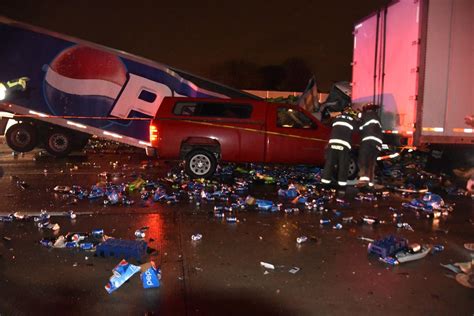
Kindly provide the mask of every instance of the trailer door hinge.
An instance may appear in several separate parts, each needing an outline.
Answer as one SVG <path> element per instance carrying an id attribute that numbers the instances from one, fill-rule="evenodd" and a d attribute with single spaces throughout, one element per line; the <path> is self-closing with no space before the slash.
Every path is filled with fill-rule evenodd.
<path id="1" fill-rule="evenodd" d="M 419 38 L 416 40 L 412 41 L 412 45 L 419 45 L 421 43 L 421 39 Z"/>
<path id="2" fill-rule="evenodd" d="M 411 73 L 418 73 L 420 69 L 419 67 L 416 67 L 411 69 Z"/>
<path id="3" fill-rule="evenodd" d="M 411 101 L 415 100 L 416 102 L 418 99 L 418 95 L 411 95 L 413 96 L 409 96 L 409 100 Z"/>

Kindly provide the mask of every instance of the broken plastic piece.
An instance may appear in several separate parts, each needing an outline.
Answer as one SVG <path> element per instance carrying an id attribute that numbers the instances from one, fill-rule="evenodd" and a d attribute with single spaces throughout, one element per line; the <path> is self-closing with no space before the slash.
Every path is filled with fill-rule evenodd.
<path id="1" fill-rule="evenodd" d="M 289 272 L 293 274 L 295 274 L 300 271 L 300 268 L 298 267 L 294 267 L 290 269 Z"/>
<path id="2" fill-rule="evenodd" d="M 275 268 L 276 267 L 272 264 L 264 262 L 260 262 L 260 265 L 263 267 L 267 269 L 271 269 L 274 270 Z"/>

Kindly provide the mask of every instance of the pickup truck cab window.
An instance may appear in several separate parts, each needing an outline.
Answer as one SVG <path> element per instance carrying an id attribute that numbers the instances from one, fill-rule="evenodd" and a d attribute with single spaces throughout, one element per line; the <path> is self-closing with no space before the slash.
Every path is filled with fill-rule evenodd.
<path id="1" fill-rule="evenodd" d="M 277 127 L 286 128 L 309 129 L 316 129 L 316 124 L 305 114 L 297 110 L 285 107 L 279 107 L 277 110 Z"/>
<path id="2" fill-rule="evenodd" d="M 219 118 L 229 118 L 246 119 L 251 117 L 252 111 L 252 105 L 248 104 L 230 103 L 206 102 L 177 102 L 174 107 L 173 112 L 175 115 L 184 116 L 212 117 Z"/>

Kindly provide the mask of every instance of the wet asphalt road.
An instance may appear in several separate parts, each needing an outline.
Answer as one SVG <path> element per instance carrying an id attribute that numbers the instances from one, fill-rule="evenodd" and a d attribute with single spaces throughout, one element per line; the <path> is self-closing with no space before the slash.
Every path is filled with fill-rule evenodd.
<path id="1" fill-rule="evenodd" d="M 140 166 L 145 157 L 134 154 L 91 154 L 61 160 L 45 157 L 34 160 L 34 153 L 14 158 L 6 145 L 0 145 L 0 213 L 23 212 L 38 212 L 41 208 L 53 212 L 73 210 L 79 215 L 75 221 L 62 216 L 52 219 L 61 226 L 60 233 L 104 228 L 106 234 L 119 238 L 134 239 L 134 231 L 141 226 L 150 226 L 146 239 L 155 251 L 150 256 L 162 269 L 162 286 L 158 289 L 143 290 L 138 274 L 111 295 L 103 289 L 118 259 L 94 257 L 93 253 L 63 249 L 47 249 L 37 243 L 42 237 L 52 236 L 51 232 L 38 230 L 32 222 L 0 223 L 0 315 L 40 314 L 135 315 L 145 314 L 188 315 L 257 314 L 304 315 L 380 315 L 474 315 L 474 290 L 462 287 L 438 264 L 469 261 L 470 253 L 461 246 L 466 242 L 474 242 L 473 201 L 467 198 L 457 198 L 455 210 L 448 218 L 439 220 L 417 219 L 413 213 L 405 211 L 405 218 L 416 231 L 399 230 L 391 223 L 374 227 L 349 224 L 340 230 L 320 226 L 321 214 L 304 212 L 294 214 L 241 211 L 237 216 L 240 222 L 232 225 L 208 215 L 214 204 L 197 207 L 194 203 L 182 202 L 172 205 L 157 203 L 141 203 L 138 195 L 131 195 L 138 202 L 132 207 L 114 206 L 104 207 L 100 201 L 81 201 L 76 205 L 67 205 L 67 201 L 52 192 L 53 186 L 75 184 L 89 187 L 98 181 L 98 172 L 115 171 L 109 162 L 119 160 L 127 165 L 122 181 L 129 181 L 132 171 L 154 178 L 167 172 L 171 166 L 161 161 L 155 169 L 141 170 Z M 412 241 L 445 245 L 445 251 L 418 261 L 390 268 L 367 254 L 367 244 L 356 237 L 361 236 L 375 238 L 396 232 Z M 386 220 L 390 219 L 389 205 L 401 209 L 402 197 L 393 196 L 377 203 L 353 201 L 346 209 L 334 204 L 330 208 L 341 210 L 345 216 L 375 215 Z M 258 197 L 276 198 L 276 186 L 264 184 L 253 187 L 251 193 Z M 31 186 L 25 190 L 20 190 L 10 176 L 17 176 Z M 266 273 L 259 261 L 271 262 L 277 268 Z M 303 234 L 311 239 L 302 245 L 296 244 L 295 239 Z M 192 242 L 190 236 L 196 233 L 204 234 L 202 241 Z M 293 267 L 300 267 L 300 271 L 293 275 L 287 271 Z M 79 214 L 92 211 L 93 215 Z"/>

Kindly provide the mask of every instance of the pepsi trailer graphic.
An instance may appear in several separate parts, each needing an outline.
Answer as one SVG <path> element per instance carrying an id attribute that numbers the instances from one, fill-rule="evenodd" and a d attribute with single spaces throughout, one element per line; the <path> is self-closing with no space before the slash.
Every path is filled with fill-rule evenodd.
<path id="1" fill-rule="evenodd" d="M 257 98 L 248 94 L 139 57 L 16 22 L 0 16 L 0 37 L 5 44 L 0 49 L 0 82 L 5 82 L 14 78 L 29 77 L 26 92 L 13 94 L 0 103 L 0 110 L 14 113 L 17 117 L 32 118 L 36 121 L 114 140 L 144 148 L 149 144 L 149 120 L 154 117 L 163 98 L 167 96 L 209 97 L 232 98 Z"/>

